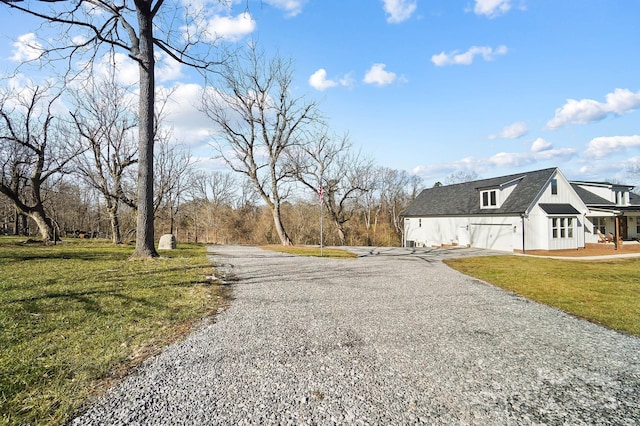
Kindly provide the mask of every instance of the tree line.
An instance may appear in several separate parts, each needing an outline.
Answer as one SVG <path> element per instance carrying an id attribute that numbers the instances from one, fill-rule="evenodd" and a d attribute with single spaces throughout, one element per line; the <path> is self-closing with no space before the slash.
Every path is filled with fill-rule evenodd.
<path id="1" fill-rule="evenodd" d="M 151 209 L 154 220 L 153 233 L 182 233 L 182 239 L 218 243 L 243 243 L 318 244 L 320 215 L 326 225 L 321 239 L 328 244 L 398 244 L 401 240 L 400 213 L 419 191 L 422 182 L 416 175 L 375 165 L 371 159 L 354 148 L 347 135 L 333 135 L 314 101 L 292 95 L 293 63 L 278 56 L 269 59 L 253 44 L 226 62 L 217 75 L 221 78 L 204 89 L 200 108 L 211 120 L 212 154 L 226 163 L 229 171 L 202 171 L 185 145 L 176 140 L 163 112 L 168 98 L 156 100 L 152 130 L 154 175 Z M 0 88 L 0 148 L 3 233 L 38 233 L 44 241 L 67 236 L 109 236 L 114 243 L 121 243 L 139 233 L 140 175 L 136 168 L 140 161 L 139 136 L 140 117 L 136 104 L 136 87 L 123 86 L 117 79 L 115 66 L 101 73 L 77 74 L 75 80 L 61 87 L 28 85 Z"/>
<path id="2" fill-rule="evenodd" d="M 169 2 L 162 0 L 104 0 L 42 1 L 0 0 L 4 9 L 40 20 L 42 35 L 31 49 L 40 52 L 34 60 L 37 69 L 64 70 L 62 74 L 47 76 L 43 85 L 32 83 L 20 88 L 6 76 L 0 95 L 0 189 L 5 232 L 32 232 L 35 226 L 43 240 L 53 240 L 69 233 L 79 234 L 80 228 L 105 228 L 98 223 L 108 217 L 110 239 L 119 244 L 126 236 L 135 235 L 136 247 L 133 257 L 157 257 L 154 243 L 157 227 L 174 233 L 186 221 L 185 211 L 193 211 L 193 236 L 198 237 L 199 216 L 223 223 L 225 229 L 213 227 L 231 241 L 272 242 L 313 242 L 312 233 L 295 217 L 310 219 L 308 193 L 320 194 L 323 214 L 335 230 L 335 241 L 344 244 L 357 235 L 366 242 L 377 240 L 378 226 L 387 225 L 397 241 L 402 228 L 398 214 L 416 192 L 420 180 L 404 172 L 375 167 L 370 159 L 354 150 L 347 135 L 337 136 L 331 132 L 315 101 L 296 96 L 293 85 L 293 60 L 266 56 L 254 42 L 230 48 L 226 39 L 209 26 L 199 3 Z M 200 72 L 206 80 L 200 108 L 211 120 L 212 146 L 234 175 L 222 178 L 222 182 L 233 183 L 233 201 L 209 200 L 201 186 L 215 178 L 195 174 L 190 153 L 176 142 L 162 115 L 164 99 L 158 99 L 155 80 L 156 60 L 161 55 Z M 134 88 L 117 85 L 115 53 L 124 52 L 137 67 L 139 78 Z M 272 232 L 250 233 L 269 213 Z M 113 65 L 107 74 L 96 72 L 106 63 Z M 131 213 L 135 215 L 135 231 L 130 231 Z M 15 211 L 11 223 L 5 218 L 12 207 Z M 92 224 L 89 217 L 101 218 Z M 55 37 L 46 36 L 50 29 Z"/>
<path id="3" fill-rule="evenodd" d="M 180 241 L 216 244 L 277 244 L 281 242 L 274 226 L 271 210 L 260 199 L 250 184 L 229 171 L 205 171 L 194 168 L 186 173 L 180 191 L 165 195 L 165 200 L 155 208 L 156 234 L 173 233 Z M 408 173 L 377 166 L 367 169 L 370 186 L 363 196 L 349 199 L 343 206 L 343 218 L 339 228 L 325 204 L 321 206 L 318 195 L 301 185 L 296 185 L 296 194 L 282 204 L 282 223 L 295 244 L 320 244 L 320 215 L 322 211 L 324 224 L 322 237 L 324 245 L 361 245 L 392 246 L 401 244 L 401 228 L 398 214 L 413 197 L 417 190 L 416 181 Z M 110 239 L 115 243 L 130 243 L 135 240 L 136 210 L 125 204 L 118 209 L 116 224 L 103 195 L 96 189 L 89 186 L 75 174 L 69 174 L 44 187 L 42 193 L 43 207 L 53 225 L 52 237 L 65 238 L 97 238 Z M 8 197 L 0 197 L 0 234 L 14 234 L 34 237 L 39 232 L 36 222 L 17 210 Z M 392 187 L 396 192 L 385 192 Z"/>

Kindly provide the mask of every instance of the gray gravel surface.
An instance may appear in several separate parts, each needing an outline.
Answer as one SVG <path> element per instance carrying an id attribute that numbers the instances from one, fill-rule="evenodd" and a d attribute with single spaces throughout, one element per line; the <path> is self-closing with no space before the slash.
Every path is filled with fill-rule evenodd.
<path id="1" fill-rule="evenodd" d="M 451 270 L 439 260 L 445 257 L 474 254 L 474 250 L 357 249 L 361 257 L 355 260 L 297 257 L 248 247 L 215 246 L 209 255 L 233 281 L 233 301 L 228 309 L 190 335 L 185 341 L 171 346 L 114 389 L 76 420 L 73 425 L 108 424 L 128 425 L 215 424 L 508 424 L 614 424 L 631 425 L 640 423 L 640 339 L 614 332 L 504 291 Z"/>

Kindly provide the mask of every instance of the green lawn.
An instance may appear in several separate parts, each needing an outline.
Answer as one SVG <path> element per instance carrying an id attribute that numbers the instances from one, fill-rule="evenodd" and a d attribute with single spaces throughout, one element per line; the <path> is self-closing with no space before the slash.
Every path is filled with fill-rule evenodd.
<path id="1" fill-rule="evenodd" d="M 23 244 L 16 238 L 0 237 L 0 424 L 61 424 L 75 412 L 82 403 L 126 372 L 128 368 L 185 333 L 195 320 L 211 314 L 223 303 L 221 287 L 206 281 L 213 271 L 203 246 L 179 245 L 177 250 L 162 252 L 163 258 L 143 261 L 129 261 L 133 246 L 114 246 L 105 242 L 88 242 L 73 240 L 56 245 Z"/>
<path id="2" fill-rule="evenodd" d="M 480 279 L 529 298 L 613 329 L 640 336 L 640 258 L 602 261 L 577 261 L 514 256 L 497 256 L 446 260 L 449 266 L 463 273 Z"/>

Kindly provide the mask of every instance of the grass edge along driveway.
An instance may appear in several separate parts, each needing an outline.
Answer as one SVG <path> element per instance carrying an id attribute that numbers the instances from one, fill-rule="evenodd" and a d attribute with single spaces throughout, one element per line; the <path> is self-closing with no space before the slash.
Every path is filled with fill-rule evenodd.
<path id="1" fill-rule="evenodd" d="M 129 368 L 187 333 L 196 321 L 213 313 L 224 303 L 222 287 L 207 279 L 213 272 L 212 263 L 207 259 L 205 246 L 179 244 L 178 250 L 162 251 L 160 259 L 128 261 L 134 247 L 125 245 L 115 246 L 105 242 L 73 240 L 56 245 L 24 244 L 19 238 L 0 237 L 0 425 L 47 424 L 62 424 L 75 414 L 84 403 L 125 374 Z"/>
<path id="2" fill-rule="evenodd" d="M 444 260 L 447 265 L 467 275 L 474 277 L 541 303 L 557 308 L 565 312 L 612 329 L 640 337 L 640 258 L 621 259 L 594 261 L 581 261 L 515 256 L 490 256 Z"/>

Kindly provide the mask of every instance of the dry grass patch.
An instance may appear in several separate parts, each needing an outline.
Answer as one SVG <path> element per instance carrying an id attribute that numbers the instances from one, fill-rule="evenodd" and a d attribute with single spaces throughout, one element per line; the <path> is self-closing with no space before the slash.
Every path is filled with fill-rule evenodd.
<path id="1" fill-rule="evenodd" d="M 345 250 L 334 248 L 323 247 L 322 250 L 318 247 L 304 246 L 292 246 L 270 245 L 261 246 L 262 249 L 275 251 L 285 253 L 302 256 L 337 258 L 353 259 L 357 257 L 356 254 Z"/>
<path id="2" fill-rule="evenodd" d="M 537 301 L 560 309 L 566 312 L 616 330 L 640 336 L 640 259 L 624 259 L 589 262 L 514 256 L 495 256 L 445 260 L 445 263 L 456 270 Z"/>

